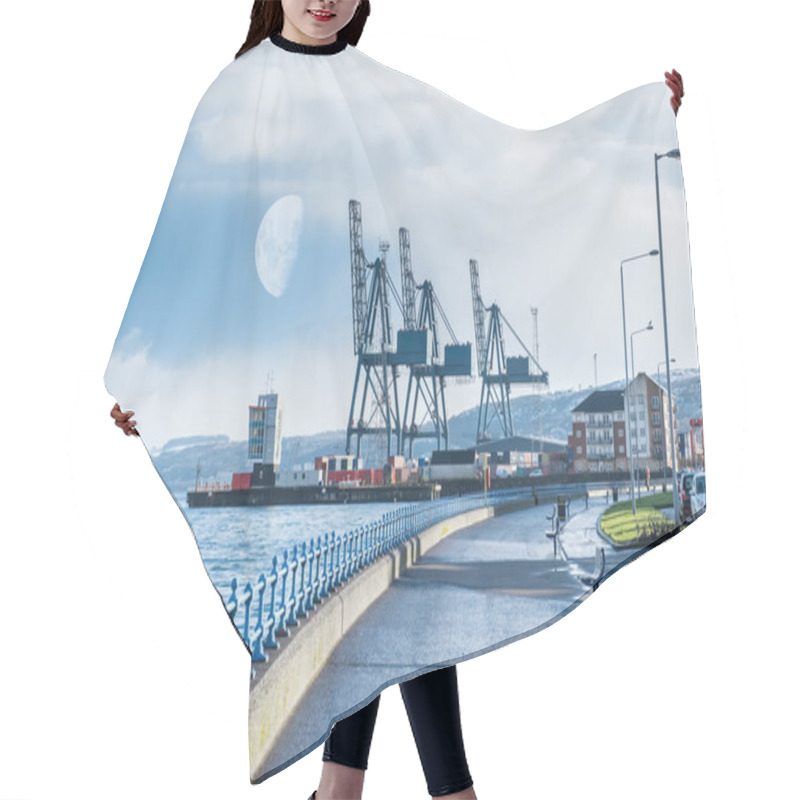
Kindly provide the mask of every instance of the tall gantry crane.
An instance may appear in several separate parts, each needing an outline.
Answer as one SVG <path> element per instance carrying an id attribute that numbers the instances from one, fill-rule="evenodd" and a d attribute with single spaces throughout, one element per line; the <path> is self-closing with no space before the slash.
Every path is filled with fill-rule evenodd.
<path id="1" fill-rule="evenodd" d="M 496 419 L 499 423 L 504 437 L 514 436 L 510 397 L 512 384 L 548 384 L 548 373 L 543 370 L 536 359 L 495 303 L 490 306 L 484 304 L 480 292 L 478 262 L 472 258 L 469 263 L 478 368 L 478 372 L 482 379 L 482 385 L 476 439 L 478 443 L 487 438 L 489 427 Z M 527 355 L 521 356 L 506 356 L 503 332 L 503 321 Z M 488 330 L 485 322 L 488 311 Z M 531 370 L 532 364 L 536 371 Z"/>
<path id="2" fill-rule="evenodd" d="M 379 243 L 380 255 L 374 262 L 368 262 L 363 249 L 361 206 L 357 200 L 351 200 L 349 206 L 354 352 L 358 359 L 347 429 L 346 453 L 351 454 L 352 437 L 356 435 L 356 457 L 361 458 L 362 438 L 366 435 L 382 435 L 386 436 L 387 458 L 391 455 L 392 443 L 395 439 L 399 451 L 400 426 L 398 414 L 399 407 L 397 385 L 398 367 L 392 360 L 392 337 L 389 298 L 389 280 L 386 267 L 386 255 L 389 245 L 385 242 Z M 368 411 L 367 404 L 370 398 L 373 403 Z M 357 419 L 356 406 L 360 394 Z"/>
<path id="3" fill-rule="evenodd" d="M 459 343 L 435 292 L 431 281 L 427 280 L 420 284 L 415 281 L 411 263 L 409 230 L 402 227 L 399 231 L 403 317 L 406 331 L 413 330 L 430 333 L 430 347 L 425 363 L 410 364 L 400 449 L 413 459 L 414 440 L 421 438 L 436 438 L 436 449 L 449 449 L 449 436 L 445 397 L 445 377 L 471 374 L 471 345 Z M 441 347 L 438 326 L 438 316 L 444 322 L 452 342 Z M 419 291 L 419 309 L 415 306 Z"/>

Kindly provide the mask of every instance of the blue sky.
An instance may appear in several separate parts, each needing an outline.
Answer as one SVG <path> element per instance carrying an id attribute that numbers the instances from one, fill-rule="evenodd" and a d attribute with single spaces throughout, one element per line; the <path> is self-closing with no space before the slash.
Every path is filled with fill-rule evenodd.
<path id="1" fill-rule="evenodd" d="M 203 97 L 192 120 L 155 231 L 127 309 L 106 373 L 106 386 L 125 408 L 135 409 L 144 438 L 156 446 L 175 436 L 217 432 L 244 439 L 248 407 L 269 378 L 284 398 L 286 435 L 345 426 L 356 365 L 352 343 L 348 200 L 356 197 L 362 203 L 366 257 L 376 259 L 380 236 L 391 242 L 387 260 L 393 280 L 400 286 L 397 231 L 402 225 L 410 230 L 416 281 L 431 279 L 460 340 L 474 341 L 468 267 L 470 257 L 479 259 L 484 301 L 497 302 L 527 342 L 531 336 L 530 306 L 538 306 L 541 361 L 556 389 L 589 381 L 595 352 L 602 382 L 624 375 L 619 289 L 619 261 L 657 247 L 652 154 L 678 146 L 666 86 L 657 83 L 635 89 L 558 126 L 535 132 L 518 130 L 495 121 L 353 49 L 325 58 L 280 51 L 267 40 L 224 69 Z M 685 208 L 679 161 L 663 160 L 661 174 L 671 349 L 682 368 L 697 366 Z M 289 194 L 302 198 L 303 214 L 296 256 L 281 297 L 270 295 L 258 277 L 253 249 L 261 220 L 274 203 Z M 629 331 L 653 321 L 654 331 L 636 339 L 637 366 L 654 372 L 664 357 L 657 259 L 644 259 L 625 269 Z M 478 383 L 450 387 L 447 407 L 453 413 L 478 403 Z M 394 331 L 400 326 L 400 309 L 392 308 Z"/>

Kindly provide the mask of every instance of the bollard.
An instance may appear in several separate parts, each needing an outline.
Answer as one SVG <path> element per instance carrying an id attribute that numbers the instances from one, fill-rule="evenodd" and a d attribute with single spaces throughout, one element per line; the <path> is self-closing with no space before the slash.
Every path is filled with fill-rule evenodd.
<path id="1" fill-rule="evenodd" d="M 559 522 L 565 522 L 568 517 L 568 498 L 563 495 L 558 495 L 557 499 L 557 503 L 558 515 Z"/>

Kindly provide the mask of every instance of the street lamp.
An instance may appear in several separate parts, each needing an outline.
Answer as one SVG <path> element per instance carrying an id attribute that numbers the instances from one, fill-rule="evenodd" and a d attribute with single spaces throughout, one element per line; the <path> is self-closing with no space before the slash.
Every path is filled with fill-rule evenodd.
<path id="1" fill-rule="evenodd" d="M 623 342 L 625 358 L 625 395 L 624 410 L 626 438 L 631 455 L 629 460 L 629 464 L 631 487 L 631 495 L 633 503 L 633 514 L 636 514 L 634 490 L 633 455 L 632 443 L 628 415 L 628 410 L 630 407 L 628 361 L 628 350 L 626 325 L 623 268 L 624 264 L 633 261 L 646 257 L 658 255 L 659 251 L 655 249 L 648 252 L 632 257 L 624 259 L 620 262 L 620 275 L 622 306 L 623 336 Z"/>
<path id="2" fill-rule="evenodd" d="M 662 447 L 662 491 L 666 492 L 666 442 Z M 659 388 L 661 386 L 660 381 L 660 369 L 661 365 L 665 365 L 667 362 L 663 361 L 658 363 L 657 370 Z M 674 357 L 670 359 L 670 363 L 676 363 L 677 359 Z M 663 421 L 662 423 L 662 429 L 663 427 Z"/>
<path id="3" fill-rule="evenodd" d="M 537 409 L 536 396 L 536 383 L 532 381 L 532 411 L 531 434 L 531 470 L 539 466 L 538 459 L 536 464 L 534 464 L 535 452 L 536 414 Z M 532 353 L 537 363 L 539 358 L 538 345 L 538 307 L 529 306 L 532 318 Z M 541 440 L 539 445 L 541 449 Z"/>
<path id="4" fill-rule="evenodd" d="M 672 464 L 673 502 L 673 511 L 675 524 L 678 525 L 680 520 L 678 501 L 677 464 L 675 446 L 675 439 L 671 385 L 670 361 L 668 335 L 664 264 L 663 257 L 663 251 L 658 163 L 661 158 L 680 158 L 680 153 L 678 149 L 673 149 L 663 154 L 654 153 L 654 164 L 657 210 L 658 234 L 663 320 L 668 400 L 668 410 Z"/>
<path id="5" fill-rule="evenodd" d="M 652 320 L 646 327 L 637 330 L 632 333 L 630 338 L 631 350 L 631 370 L 633 374 L 632 383 L 636 379 L 634 355 L 634 336 L 640 333 L 653 330 Z M 637 443 L 634 458 L 635 485 L 638 492 L 638 462 L 639 438 L 637 434 Z M 636 498 L 634 493 L 632 500 L 633 513 L 635 514 L 635 502 Z M 638 429 L 638 421 L 636 424 Z M 633 454 L 633 446 L 632 451 Z"/>

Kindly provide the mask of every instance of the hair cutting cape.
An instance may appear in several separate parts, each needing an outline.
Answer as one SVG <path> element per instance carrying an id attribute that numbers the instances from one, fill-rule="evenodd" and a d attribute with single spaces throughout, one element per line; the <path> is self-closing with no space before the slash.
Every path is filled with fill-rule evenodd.
<path id="1" fill-rule="evenodd" d="M 541 629 L 573 609 L 621 565 L 694 520 L 705 506 L 700 393 L 683 187 L 670 92 L 662 82 L 637 88 L 549 129 L 529 132 L 504 125 L 342 43 L 309 49 L 274 35 L 223 69 L 197 106 L 105 373 L 105 385 L 125 410 L 134 409 L 142 442 L 193 531 L 209 575 L 252 658 L 249 730 L 252 782 L 264 780 L 323 742 L 335 721 L 351 714 L 392 683 L 489 651 Z"/>

